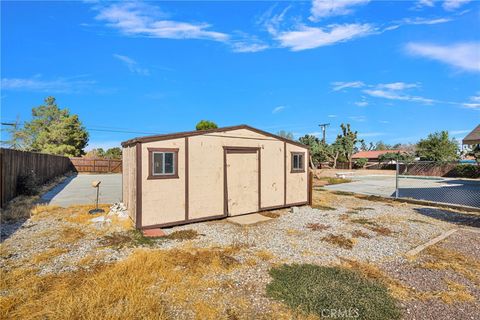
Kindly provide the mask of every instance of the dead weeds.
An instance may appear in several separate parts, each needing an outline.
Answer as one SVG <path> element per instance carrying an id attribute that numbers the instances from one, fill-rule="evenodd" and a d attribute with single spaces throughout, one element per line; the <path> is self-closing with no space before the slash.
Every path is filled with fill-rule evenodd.
<path id="1" fill-rule="evenodd" d="M 361 237 L 363 238 L 370 239 L 371 237 L 372 236 L 367 233 L 361 230 L 358 229 L 351 232 L 352 237 L 357 238 Z"/>
<path id="2" fill-rule="evenodd" d="M 323 231 L 331 227 L 328 225 L 317 223 L 308 223 L 305 227 L 313 231 Z"/>
<path id="3" fill-rule="evenodd" d="M 352 249 L 355 244 L 355 239 L 349 239 L 342 235 L 338 235 L 330 234 L 320 239 L 321 240 L 337 246 L 346 249 Z"/>
<path id="4" fill-rule="evenodd" d="M 181 230 L 175 231 L 164 237 L 163 236 L 164 239 L 173 240 L 183 241 L 186 240 L 191 240 L 196 239 L 199 235 L 197 231 L 189 229 L 185 230 Z"/>

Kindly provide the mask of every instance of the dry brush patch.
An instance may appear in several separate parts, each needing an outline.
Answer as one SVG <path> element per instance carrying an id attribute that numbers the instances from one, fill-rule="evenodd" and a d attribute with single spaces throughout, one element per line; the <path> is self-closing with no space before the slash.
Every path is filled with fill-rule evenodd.
<path id="1" fill-rule="evenodd" d="M 305 227 L 313 231 L 323 231 L 331 227 L 328 225 L 317 223 L 308 223 Z"/>
<path id="2" fill-rule="evenodd" d="M 44 276 L 39 276 L 36 269 L 15 269 L 9 272 L 2 270 L 1 284 L 5 293 L 0 299 L 1 314 L 8 318 L 34 319 L 39 318 L 61 319 L 70 318 L 95 319 L 101 314 L 103 318 L 142 319 L 168 319 L 171 315 L 171 306 L 192 312 L 205 319 L 225 318 L 226 312 L 220 300 L 212 299 L 206 305 L 204 297 L 210 294 L 212 288 L 218 288 L 219 284 L 210 275 L 228 273 L 234 269 L 240 267 L 240 263 L 232 255 L 238 249 L 226 248 L 212 248 L 186 251 L 182 250 L 138 250 L 125 260 L 112 265 L 95 266 L 92 271 L 80 271 Z"/>
<path id="3" fill-rule="evenodd" d="M 346 249 L 352 249 L 356 242 L 355 239 L 349 239 L 342 235 L 341 235 L 330 234 L 320 239 L 321 240 L 337 246 Z"/>

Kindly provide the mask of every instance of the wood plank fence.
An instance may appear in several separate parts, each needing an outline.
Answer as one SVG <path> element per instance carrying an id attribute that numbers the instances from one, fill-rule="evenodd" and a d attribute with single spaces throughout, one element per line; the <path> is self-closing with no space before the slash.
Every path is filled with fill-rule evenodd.
<path id="1" fill-rule="evenodd" d="M 90 173 L 122 173 L 122 159 L 108 159 L 86 158 L 70 158 L 71 161 L 74 167 L 77 172 Z"/>
<path id="2" fill-rule="evenodd" d="M 4 207 L 6 203 L 17 195 L 17 185 L 18 177 L 34 172 L 38 183 L 42 184 L 56 177 L 74 169 L 70 160 L 68 157 L 39 153 L 29 152 L 0 148 L 0 174 L 1 178 L 0 189 L 0 207 Z"/>

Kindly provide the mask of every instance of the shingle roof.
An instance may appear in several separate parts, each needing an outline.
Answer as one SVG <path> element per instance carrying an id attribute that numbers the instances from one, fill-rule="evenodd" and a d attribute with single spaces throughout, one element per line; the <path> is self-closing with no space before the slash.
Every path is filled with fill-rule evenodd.
<path id="1" fill-rule="evenodd" d="M 356 153 L 351 157 L 354 159 L 364 158 L 371 159 L 376 159 L 380 156 L 387 153 L 397 153 L 401 152 L 403 151 L 399 150 L 394 149 L 396 150 L 392 150 L 372 151 L 361 151 L 357 153 Z"/>
<path id="2" fill-rule="evenodd" d="M 463 144 L 466 145 L 471 145 L 480 144 L 480 125 L 479 125 L 469 133 L 463 140 Z"/>

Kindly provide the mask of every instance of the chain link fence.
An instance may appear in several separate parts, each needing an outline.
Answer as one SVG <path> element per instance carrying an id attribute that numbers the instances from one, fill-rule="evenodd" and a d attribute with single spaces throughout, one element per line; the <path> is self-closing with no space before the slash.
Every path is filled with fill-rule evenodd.
<path id="1" fill-rule="evenodd" d="M 408 198 L 420 200 L 424 200 L 442 203 L 460 205 L 480 208 L 480 179 L 473 179 L 449 177 L 443 177 L 438 173 L 442 172 L 455 170 L 455 168 L 459 164 L 436 164 L 432 162 L 417 162 L 413 165 L 399 162 L 396 166 L 395 187 L 395 192 L 394 196 L 397 198 Z M 418 172 L 429 173 L 429 175 L 418 175 Z M 440 172 L 433 172 L 436 170 Z"/>

